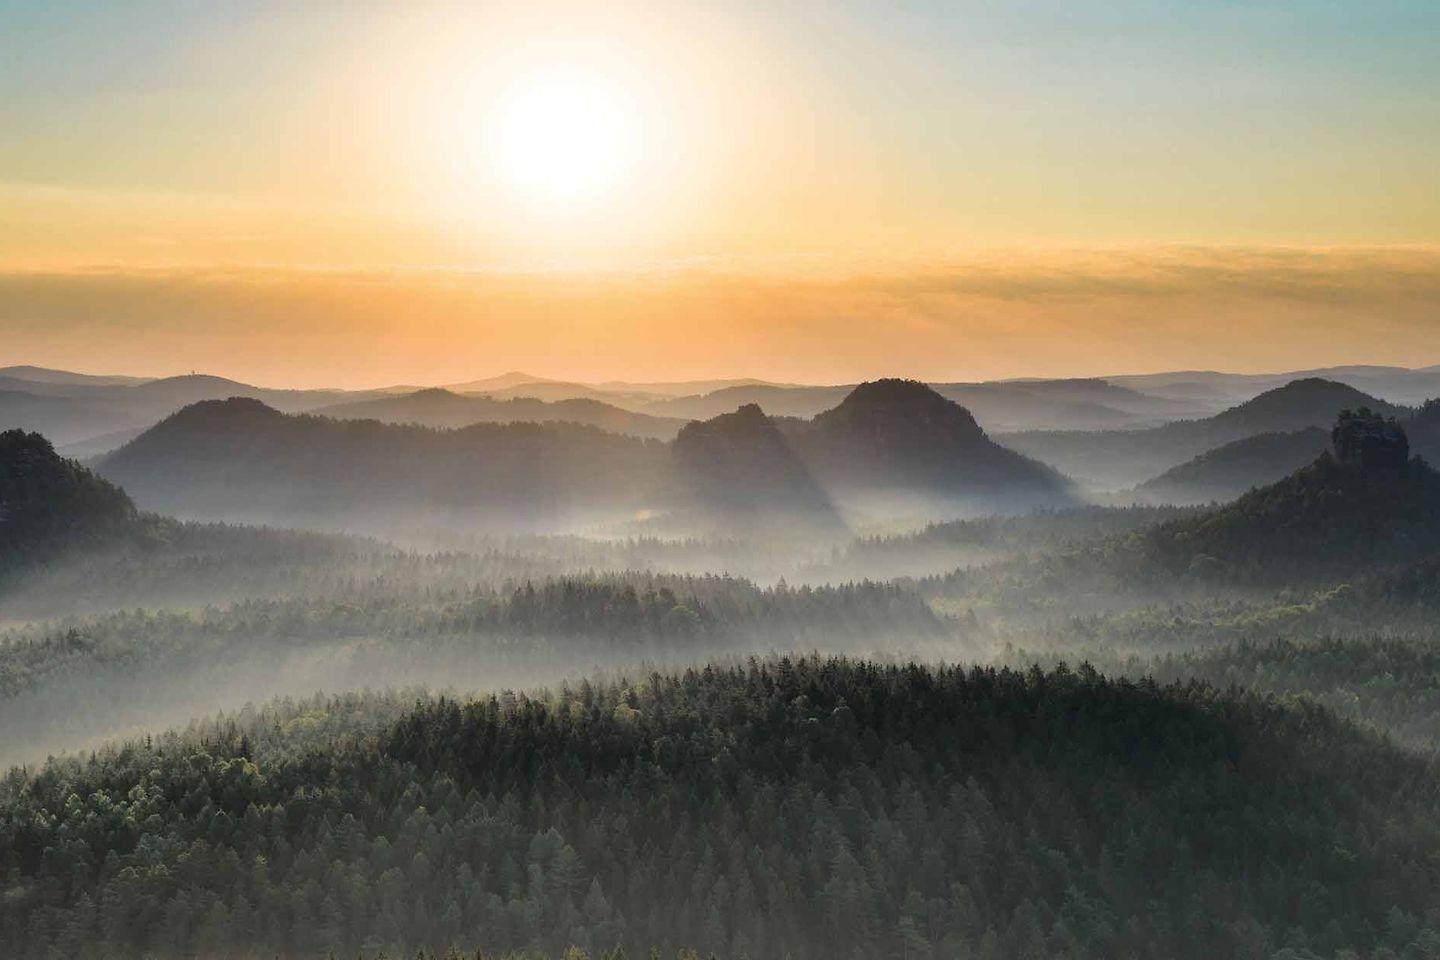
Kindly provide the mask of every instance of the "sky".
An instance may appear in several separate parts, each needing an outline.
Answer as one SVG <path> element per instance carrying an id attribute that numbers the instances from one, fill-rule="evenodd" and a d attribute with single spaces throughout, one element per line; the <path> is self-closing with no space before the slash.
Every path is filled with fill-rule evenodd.
<path id="1" fill-rule="evenodd" d="M 1297 369 L 1334 363 L 1440 364 L 1440 5 L 1428 0 L 1043 0 L 858 3 L 683 3 L 50 2 L 0 3 L 0 362 L 156 375 L 199 370 L 278 385 L 444 383 L 520 368 L 539 375 L 596 380 L 748 376 L 830 383 L 888 374 L 947 380 L 1086 375 L 1178 368 Z"/>

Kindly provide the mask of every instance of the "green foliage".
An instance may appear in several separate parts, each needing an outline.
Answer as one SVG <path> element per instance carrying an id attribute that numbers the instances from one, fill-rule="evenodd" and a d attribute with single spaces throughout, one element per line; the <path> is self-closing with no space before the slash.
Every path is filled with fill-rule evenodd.
<path id="1" fill-rule="evenodd" d="M 0 952 L 9 957 L 323 956 L 447 946 L 556 954 L 573 945 L 594 955 L 618 945 L 631 957 L 693 945 L 726 957 L 1267 957 L 1284 948 L 1328 957 L 1350 949 L 1377 957 L 1435 939 L 1440 792 L 1428 767 L 1302 703 L 1290 708 L 1209 687 L 1109 681 L 1092 671 L 931 670 L 838 660 L 786 659 L 570 688 L 549 696 L 423 701 L 401 715 L 397 700 L 358 697 L 300 703 L 8 777 L 0 794 Z"/>
<path id="2" fill-rule="evenodd" d="M 1215 576 L 1239 582 L 1293 582 L 1351 575 L 1383 565 L 1411 561 L 1440 550 L 1440 475 L 1418 460 L 1405 463 L 1392 470 L 1369 470 L 1338 462 L 1328 454 L 1280 482 L 1249 492 L 1234 503 L 1197 518 L 1160 525 L 1137 536 L 1137 561 L 1173 574 L 1193 569 L 1196 562 L 1212 557 L 1216 562 Z"/>
<path id="3" fill-rule="evenodd" d="M 12 567 L 80 543 L 90 543 L 114 536 L 136 520 L 136 509 L 124 492 L 72 461 L 59 457 L 46 439 L 38 434 L 10 429 L 0 433 L 0 567 Z"/>

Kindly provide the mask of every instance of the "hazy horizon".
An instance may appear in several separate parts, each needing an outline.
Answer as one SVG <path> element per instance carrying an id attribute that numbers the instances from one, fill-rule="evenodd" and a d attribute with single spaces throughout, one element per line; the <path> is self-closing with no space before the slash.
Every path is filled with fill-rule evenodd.
<path id="1" fill-rule="evenodd" d="M 0 252 L 0 325 L 6 362 L 163 375 L 198 370 L 274 386 L 447 383 L 514 369 L 567 381 L 760 378 L 833 384 L 895 374 L 950 381 L 1083 376 L 1195 368 L 1261 372 L 1357 363 L 1440 364 L 1440 194 L 1430 186 L 1440 161 L 1438 8 L 1417 2 L 1188 4 L 1174 1 L 967 3 L 609 4 L 596 0 L 548 0 L 544 3 L 295 5 L 259 0 L 209 10 L 167 0 L 76 8 L 0 1 Z"/>
<path id="2" fill-rule="evenodd" d="M 891 378 L 914 379 L 936 383 L 1016 383 L 1058 380 L 1101 380 L 1189 373 L 1263 377 L 1335 370 L 1372 368 L 1424 372 L 1440 367 L 1440 363 L 1378 363 L 1342 362 L 1309 366 L 1255 366 L 1251 368 L 1156 367 L 1148 369 L 1109 370 L 1105 372 L 1047 376 L 1019 373 L 974 380 L 946 377 L 919 378 L 902 370 L 880 371 L 846 380 L 789 380 L 756 375 L 743 370 L 690 377 L 569 377 L 536 370 L 497 367 L 482 369 L 461 378 L 423 382 L 378 381 L 343 384 L 319 379 L 278 382 L 225 373 L 212 369 L 178 369 L 161 372 L 113 368 L 102 365 L 92 367 L 32 362 L 23 356 L 0 355 L 0 368 L 29 368 L 94 377 L 113 377 L 149 381 L 194 376 L 212 376 L 264 389 L 332 391 L 346 393 L 364 393 L 385 390 L 416 390 L 456 388 L 503 378 L 522 377 L 517 383 L 569 383 L 597 388 L 694 385 L 699 389 L 710 389 L 710 385 L 753 382 L 780 387 L 838 387 Z"/>
<path id="3" fill-rule="evenodd" d="M 1096 960 L 1419 960 L 1440 955 L 1440 1 L 1415 0 L 0 0 L 0 958 L 7 960 Z"/>

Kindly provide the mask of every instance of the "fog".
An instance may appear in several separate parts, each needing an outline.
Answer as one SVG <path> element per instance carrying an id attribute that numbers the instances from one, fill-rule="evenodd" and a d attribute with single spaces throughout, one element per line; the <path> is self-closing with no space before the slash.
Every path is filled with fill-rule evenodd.
<path id="1" fill-rule="evenodd" d="M 1440 586 L 1440 475 L 1409 453 L 1435 441 L 1440 410 L 1320 412 L 1351 389 L 1308 382 L 1185 427 L 1029 437 L 1082 458 L 1165 467 L 1164 482 L 1098 496 L 1050 466 L 995 443 L 965 411 L 920 383 L 879 380 L 807 420 L 771 416 L 752 404 L 651 441 L 551 421 L 441 429 L 287 414 L 246 399 L 189 406 L 88 468 L 59 456 L 42 436 L 4 432 L 0 440 L 0 830 L 0 945 L 24 960 L 58 956 L 262 960 L 461 949 L 525 958 L 713 951 L 717 957 L 958 956 L 1117 956 L 1238 955 L 1234 931 L 1274 945 L 1302 943 L 1286 903 L 1329 897 L 1325 921 L 1302 939 L 1335 947 L 1425 937 L 1423 867 L 1440 856 L 1429 758 L 1440 745 L 1440 663 L 1433 652 Z M 1354 893 L 1382 888 L 1398 862 L 1407 872 L 1405 918 Z M 1196 875 L 1219 923 L 1207 927 L 1178 889 Z M 1265 869 L 1281 906 L 1235 893 Z M 1251 861 L 1279 862 L 1297 848 L 1320 852 L 1283 875 Z"/>

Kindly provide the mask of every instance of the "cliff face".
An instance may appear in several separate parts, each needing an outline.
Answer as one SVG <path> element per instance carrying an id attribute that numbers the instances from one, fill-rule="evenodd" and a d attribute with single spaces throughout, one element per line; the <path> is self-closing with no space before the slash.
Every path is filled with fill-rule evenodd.
<path id="1" fill-rule="evenodd" d="M 1385 418 L 1363 407 L 1357 411 L 1343 410 L 1332 430 L 1332 453 L 1339 464 L 1368 471 L 1397 471 L 1403 469 L 1409 459 L 1409 443 L 1405 431 L 1393 418 Z"/>

